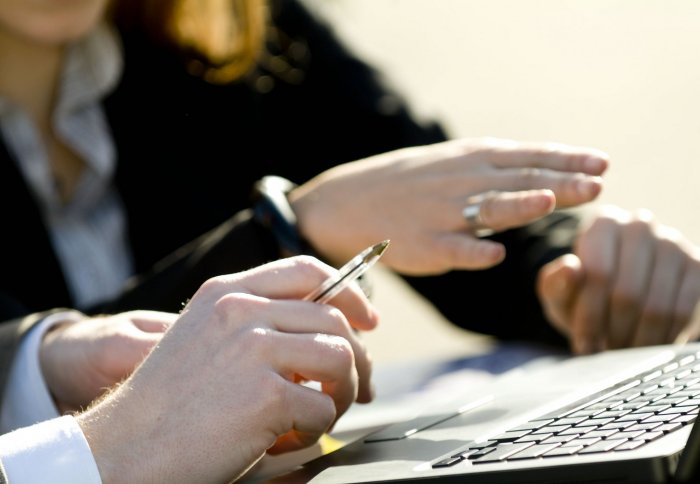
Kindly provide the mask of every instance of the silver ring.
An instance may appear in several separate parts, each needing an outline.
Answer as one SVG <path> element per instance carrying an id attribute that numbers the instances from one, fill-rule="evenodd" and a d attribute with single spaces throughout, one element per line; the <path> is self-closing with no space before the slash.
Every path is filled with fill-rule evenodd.
<path id="1" fill-rule="evenodd" d="M 485 224 L 481 214 L 481 201 L 473 203 L 471 203 L 465 206 L 462 210 L 462 215 L 468 226 L 468 230 L 477 237 L 484 237 L 492 234 L 495 232 Z"/>

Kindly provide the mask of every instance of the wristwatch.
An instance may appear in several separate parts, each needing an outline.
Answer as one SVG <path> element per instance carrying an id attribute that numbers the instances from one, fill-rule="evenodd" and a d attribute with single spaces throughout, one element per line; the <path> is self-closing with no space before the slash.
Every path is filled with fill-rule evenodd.
<path id="1" fill-rule="evenodd" d="M 255 183 L 253 189 L 253 203 L 254 219 L 261 225 L 270 231 L 278 244 L 281 254 L 285 256 L 290 256 L 302 254 L 309 254 L 316 255 L 310 244 L 299 234 L 296 216 L 289 203 L 287 194 L 298 185 L 280 176 L 265 176 Z"/>
<path id="2" fill-rule="evenodd" d="M 269 175 L 262 178 L 255 183 L 253 189 L 253 208 L 255 221 L 271 232 L 277 243 L 283 257 L 304 254 L 312 255 L 319 259 L 323 260 L 306 240 L 298 231 L 297 218 L 288 201 L 287 194 L 298 185 L 280 176 Z M 366 295 L 370 297 L 372 292 L 370 283 L 365 274 L 358 278 L 357 282 Z"/>

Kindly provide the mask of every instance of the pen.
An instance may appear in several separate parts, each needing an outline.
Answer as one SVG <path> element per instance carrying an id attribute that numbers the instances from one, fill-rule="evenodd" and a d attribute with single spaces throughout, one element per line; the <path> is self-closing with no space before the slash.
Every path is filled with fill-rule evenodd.
<path id="1" fill-rule="evenodd" d="M 345 288 L 372 267 L 385 251 L 389 244 L 389 239 L 369 247 L 361 252 L 340 268 L 337 274 L 326 279 L 320 286 L 305 297 L 304 300 L 321 303 L 325 303 Z"/>

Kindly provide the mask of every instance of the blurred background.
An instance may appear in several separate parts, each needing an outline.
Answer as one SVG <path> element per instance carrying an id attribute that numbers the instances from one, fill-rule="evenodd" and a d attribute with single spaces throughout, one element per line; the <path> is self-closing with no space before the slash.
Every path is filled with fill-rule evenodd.
<path id="1" fill-rule="evenodd" d="M 692 241 L 700 244 L 700 191 L 695 187 L 700 177 L 700 1 L 691 0 L 303 0 L 332 24 L 340 36 L 356 51 L 382 71 L 390 83 L 411 100 L 418 115 L 439 119 L 453 136 L 491 136 L 536 141 L 552 141 L 596 147 L 609 153 L 612 161 L 599 202 L 614 203 L 628 209 L 643 207 L 653 210 L 660 222 L 677 227 Z M 399 281 L 379 269 L 374 269 L 375 299 L 383 315 L 382 327 L 364 337 L 378 362 L 462 352 L 471 342 L 482 346 L 484 340 L 454 329 L 424 302 L 417 300 Z"/>

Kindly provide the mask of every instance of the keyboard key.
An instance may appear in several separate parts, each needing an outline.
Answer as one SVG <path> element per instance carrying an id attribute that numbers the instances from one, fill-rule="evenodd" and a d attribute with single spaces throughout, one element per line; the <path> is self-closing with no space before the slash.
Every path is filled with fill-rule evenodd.
<path id="1" fill-rule="evenodd" d="M 642 382 L 647 382 L 656 378 L 662 375 L 662 374 L 661 370 L 656 370 L 649 373 L 642 378 Z"/>
<path id="2" fill-rule="evenodd" d="M 689 413 L 694 407 L 688 406 L 689 407 L 683 406 L 677 406 L 673 407 L 669 407 L 668 409 L 664 410 L 659 413 L 660 415 L 673 414 L 679 414 L 681 415 Z"/>
<path id="3" fill-rule="evenodd" d="M 606 439 L 610 437 L 619 432 L 618 430 L 596 430 L 590 432 L 586 434 L 586 438 L 600 437 L 601 438 Z"/>
<path id="4" fill-rule="evenodd" d="M 575 454 L 585 447 L 581 445 L 577 445 L 579 446 L 559 447 L 554 449 L 543 454 L 543 457 L 569 456 Z"/>
<path id="5" fill-rule="evenodd" d="M 619 451 L 632 450 L 637 448 L 646 443 L 646 441 L 642 440 L 630 440 L 614 448 L 615 451 Z"/>
<path id="6" fill-rule="evenodd" d="M 672 407 L 669 405 L 663 405 L 649 404 L 636 410 L 634 410 L 630 413 L 644 413 L 648 412 L 655 413 L 660 413 L 667 409 Z"/>
<path id="7" fill-rule="evenodd" d="M 573 413 L 569 415 L 566 416 L 568 417 L 591 417 L 595 415 L 599 414 L 605 411 L 605 409 L 583 409 L 585 410 L 580 410 Z"/>
<path id="8" fill-rule="evenodd" d="M 619 410 L 612 410 L 601 413 L 597 415 L 596 414 L 596 418 L 616 418 L 621 417 L 631 412 L 628 410 L 621 409 Z"/>
<path id="9" fill-rule="evenodd" d="M 588 432 L 596 429 L 596 427 L 594 426 L 589 426 L 587 427 L 572 427 L 568 429 L 562 431 L 557 434 L 558 435 L 582 435 Z"/>
<path id="10" fill-rule="evenodd" d="M 615 418 L 591 418 L 593 419 L 588 419 L 584 422 L 579 423 L 576 427 L 592 426 L 598 428 L 608 424 L 614 422 Z"/>
<path id="11" fill-rule="evenodd" d="M 680 366 L 679 365 L 677 362 L 674 362 L 669 364 L 663 368 L 663 373 L 667 373 L 676 369 Z"/>
<path id="12" fill-rule="evenodd" d="M 606 410 L 615 407 L 625 402 L 623 398 L 616 398 L 612 400 L 606 400 L 584 407 L 589 410 L 595 410 L 602 409 Z"/>
<path id="13" fill-rule="evenodd" d="M 677 423 L 668 423 L 654 429 L 654 431 L 660 432 L 669 433 L 678 429 L 682 427 L 684 425 L 681 423 L 675 422 Z"/>
<path id="14" fill-rule="evenodd" d="M 432 465 L 433 468 L 442 468 L 451 466 L 458 463 L 462 461 L 462 459 L 458 457 L 449 457 L 447 458 L 442 460 Z"/>
<path id="15" fill-rule="evenodd" d="M 488 463 L 499 462 L 520 451 L 533 445 L 532 443 L 522 443 L 518 444 L 504 444 L 496 447 L 494 451 L 490 452 L 484 456 L 477 458 L 472 461 L 475 463 Z M 470 459 L 474 456 L 472 455 Z"/>
<path id="16" fill-rule="evenodd" d="M 637 438 L 641 438 L 641 436 L 646 432 L 641 430 L 636 430 L 638 431 L 624 431 L 620 432 L 615 435 L 615 438 L 625 439 L 629 439 L 632 440 Z"/>
<path id="17" fill-rule="evenodd" d="M 467 458 L 470 460 L 472 460 L 480 458 L 496 450 L 496 449 L 495 445 L 494 447 L 486 447 L 478 450 L 468 455 Z"/>
<path id="18" fill-rule="evenodd" d="M 509 430 L 510 431 L 536 430 L 548 424 L 549 423 L 555 421 L 552 419 L 547 419 L 545 420 L 535 421 L 531 421 L 517 426 Z"/>
<path id="19" fill-rule="evenodd" d="M 610 440 L 605 440 L 598 442 L 583 449 L 578 452 L 578 454 L 590 454 L 595 453 L 606 452 L 611 450 L 625 442 L 625 439 L 614 439 Z"/>
<path id="20" fill-rule="evenodd" d="M 488 441 L 479 442 L 475 442 L 469 445 L 468 448 L 471 449 L 481 449 L 487 447 L 495 446 L 498 442 L 494 440 L 486 440 Z"/>
<path id="21" fill-rule="evenodd" d="M 644 407 L 650 404 L 648 400 L 644 400 L 640 401 L 638 400 L 636 401 L 626 402 L 615 408 L 620 409 L 632 410 L 633 411 Z"/>
<path id="22" fill-rule="evenodd" d="M 652 412 L 648 412 L 646 413 L 631 413 L 620 417 L 615 420 L 615 422 L 639 421 L 641 421 L 654 415 Z"/>
<path id="23" fill-rule="evenodd" d="M 601 440 L 600 438 L 578 438 L 580 439 L 575 439 L 561 445 L 565 447 L 578 446 L 578 445 L 585 446 L 591 445 Z"/>
<path id="24" fill-rule="evenodd" d="M 555 425 L 565 425 L 569 426 L 571 425 L 575 425 L 587 419 L 585 418 L 587 417 L 567 417 L 557 420 Z"/>
<path id="25" fill-rule="evenodd" d="M 697 416 L 698 415 L 681 415 L 673 420 L 672 422 L 676 422 L 680 423 L 685 424 L 691 423 L 696 420 Z"/>
<path id="26" fill-rule="evenodd" d="M 554 435 L 555 434 L 549 433 L 545 434 L 530 434 L 523 437 L 515 441 L 516 443 L 531 442 L 539 442 Z"/>
<path id="27" fill-rule="evenodd" d="M 465 459 L 466 459 L 471 455 L 472 455 L 479 451 L 479 449 L 468 449 L 463 451 L 462 451 L 455 454 L 450 457 L 456 458 Z"/>
<path id="28" fill-rule="evenodd" d="M 511 442 L 516 440 L 524 436 L 529 434 L 531 432 L 528 430 L 521 431 L 510 431 L 491 438 L 491 440 L 495 440 L 501 442 Z"/>
<path id="29" fill-rule="evenodd" d="M 620 398 L 626 402 L 634 399 L 642 395 L 641 390 L 642 389 L 633 389 L 635 390 L 626 391 L 619 395 Z M 619 407 L 616 404 L 615 408 Z"/>
<path id="30" fill-rule="evenodd" d="M 654 404 L 657 405 L 669 404 L 670 405 L 676 405 L 681 402 L 688 399 L 686 398 L 688 397 L 667 397 L 662 399 L 654 400 Z"/>
<path id="31" fill-rule="evenodd" d="M 643 420 L 642 423 L 658 422 L 665 423 L 669 422 L 680 415 L 681 414 L 661 414 L 657 415 L 654 415 L 650 417 Z"/>
<path id="32" fill-rule="evenodd" d="M 547 444 L 552 443 L 556 443 L 558 444 L 568 442 L 576 438 L 576 435 L 556 435 L 558 436 L 553 436 L 546 439 L 542 441 L 542 443 Z"/>
<path id="33" fill-rule="evenodd" d="M 547 445 L 534 445 L 517 453 L 513 454 L 506 459 L 508 460 L 520 460 L 531 459 L 539 457 L 543 454 L 559 446 L 559 444 L 551 444 Z"/>
<path id="34" fill-rule="evenodd" d="M 626 429 L 626 428 L 636 424 L 636 422 L 632 421 L 627 421 L 625 422 L 613 422 L 604 426 L 600 427 L 600 430 L 608 430 L 615 429 L 622 430 Z"/>
<path id="35" fill-rule="evenodd" d="M 651 431 L 658 427 L 662 425 L 661 423 L 657 422 L 653 422 L 651 423 L 638 423 L 626 429 L 628 431 L 634 431 L 638 430 Z"/>
<path id="36" fill-rule="evenodd" d="M 643 435 L 637 438 L 638 440 L 642 440 L 642 439 L 648 442 L 655 440 L 665 435 L 664 432 L 658 431 L 650 431 L 652 432 L 647 432 Z"/>
<path id="37" fill-rule="evenodd" d="M 538 429 L 532 433 L 536 433 L 543 434 L 548 433 L 557 434 L 561 432 L 570 428 L 572 426 L 568 425 L 555 425 L 551 426 L 548 426 Z"/>

